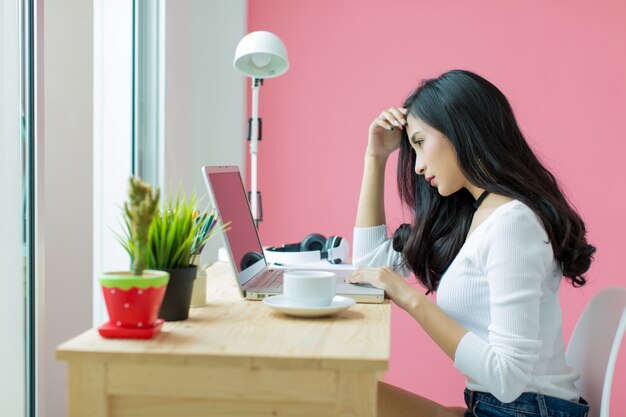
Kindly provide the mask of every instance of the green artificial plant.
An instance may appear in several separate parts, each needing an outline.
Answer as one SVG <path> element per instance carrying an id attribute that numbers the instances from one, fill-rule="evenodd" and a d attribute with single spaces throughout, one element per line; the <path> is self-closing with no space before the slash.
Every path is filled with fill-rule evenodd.
<path id="1" fill-rule="evenodd" d="M 179 190 L 175 200 L 168 196 L 161 209 L 157 211 L 152 229 L 149 236 L 149 248 L 146 254 L 146 265 L 152 269 L 166 269 L 187 268 L 192 262 L 192 258 L 204 244 L 209 236 L 201 236 L 207 220 L 205 213 L 199 214 L 197 208 L 197 202 L 194 194 L 187 200 L 184 194 Z"/>

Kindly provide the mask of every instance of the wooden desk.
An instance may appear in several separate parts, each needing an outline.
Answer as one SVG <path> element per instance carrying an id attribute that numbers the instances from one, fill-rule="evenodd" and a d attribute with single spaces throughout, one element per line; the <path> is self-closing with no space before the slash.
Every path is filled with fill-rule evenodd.
<path id="1" fill-rule="evenodd" d="M 241 300 L 228 264 L 218 263 L 208 270 L 207 286 L 208 304 L 204 307 L 192 309 L 188 321 L 166 323 L 158 336 L 149 341 L 104 339 L 93 329 L 61 345 L 57 350 L 57 358 L 69 362 L 69 416 L 76 417 L 130 416 L 134 417 L 243 416 L 376 416 L 377 381 L 387 369 L 390 349 L 390 304 L 358 304 L 334 317 L 313 319 L 293 318 L 277 313 L 260 302 Z"/>

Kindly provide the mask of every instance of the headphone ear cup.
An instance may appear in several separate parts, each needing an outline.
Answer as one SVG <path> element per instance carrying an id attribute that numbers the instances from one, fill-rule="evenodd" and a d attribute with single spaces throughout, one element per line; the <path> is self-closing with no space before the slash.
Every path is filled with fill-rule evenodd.
<path id="1" fill-rule="evenodd" d="M 253 265 L 264 258 L 262 254 L 255 252 L 247 252 L 242 258 L 240 262 L 240 267 L 242 271 Z"/>
<path id="2" fill-rule="evenodd" d="M 332 249 L 340 246 L 342 239 L 340 236 L 329 236 L 329 237 L 326 241 L 324 247 L 323 252 L 328 253 Z M 328 257 L 328 261 L 334 264 L 343 262 L 342 261 L 342 260 L 338 258 L 331 258 L 329 254 Z"/>
<path id="3" fill-rule="evenodd" d="M 324 251 L 327 252 L 331 249 L 339 246 L 342 238 L 339 236 L 330 236 L 326 241 L 324 247 Z"/>
<path id="4" fill-rule="evenodd" d="M 301 251 L 323 251 L 327 240 L 322 234 L 313 233 L 306 236 L 302 241 L 300 245 Z"/>

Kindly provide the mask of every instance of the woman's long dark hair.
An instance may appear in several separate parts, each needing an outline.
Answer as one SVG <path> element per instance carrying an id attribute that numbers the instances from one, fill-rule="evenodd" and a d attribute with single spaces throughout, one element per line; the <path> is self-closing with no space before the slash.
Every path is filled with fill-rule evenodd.
<path id="1" fill-rule="evenodd" d="M 507 196 L 522 202 L 532 209 L 541 220 L 551 243 L 554 255 L 562 270 L 574 287 L 584 286 L 587 281 L 583 275 L 589 268 L 595 248 L 587 243 L 585 225 L 563 194 L 555 178 L 541 163 L 531 150 L 519 128 L 508 100 L 492 83 L 469 71 L 454 70 L 443 74 L 439 78 L 426 80 L 410 95 L 404 104 L 409 114 L 421 120 L 444 134 L 452 143 L 456 151 L 459 165 L 466 178 L 473 184 L 492 193 Z M 474 198 L 465 188 L 447 197 L 443 197 L 414 171 L 416 156 L 409 143 L 405 128 L 399 154 L 397 176 L 398 189 L 403 202 L 414 214 L 413 225 L 402 224 L 393 235 L 393 249 L 403 252 L 407 265 L 429 292 L 436 290 L 442 276 L 461 248 L 469 230 L 474 212 L 472 205 Z"/>

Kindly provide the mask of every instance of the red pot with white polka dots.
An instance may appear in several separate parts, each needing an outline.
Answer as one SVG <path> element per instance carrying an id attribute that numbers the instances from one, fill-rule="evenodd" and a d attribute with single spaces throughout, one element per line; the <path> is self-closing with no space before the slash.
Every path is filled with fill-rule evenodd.
<path id="1" fill-rule="evenodd" d="M 106 305 L 110 320 L 107 324 L 110 328 L 129 329 L 142 329 L 147 330 L 153 327 L 157 321 L 158 315 L 169 279 L 169 275 L 166 271 L 144 270 L 143 276 L 134 275 L 130 272 L 114 272 L 101 275 L 99 279 L 103 292 Z"/>

